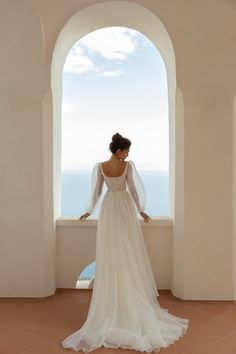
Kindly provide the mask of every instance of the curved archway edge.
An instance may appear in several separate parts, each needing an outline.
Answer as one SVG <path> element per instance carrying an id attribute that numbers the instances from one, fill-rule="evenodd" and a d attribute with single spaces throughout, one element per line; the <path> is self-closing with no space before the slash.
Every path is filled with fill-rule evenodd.
<path id="1" fill-rule="evenodd" d="M 159 18 L 153 13 L 143 6 L 125 1 L 110 1 L 88 6 L 77 12 L 63 25 L 57 38 L 51 49 L 51 54 L 47 63 L 48 72 L 51 78 L 51 86 L 45 97 L 43 114 L 44 128 L 44 142 L 47 147 L 44 153 L 45 175 L 46 191 L 53 187 L 51 203 L 51 208 L 48 202 L 44 205 L 45 214 L 50 207 L 53 215 L 53 225 L 51 224 L 52 230 L 59 215 L 60 205 L 60 162 L 61 158 L 60 154 L 61 148 L 61 111 L 62 89 L 61 75 L 66 57 L 72 46 L 82 37 L 91 32 L 104 27 L 118 26 L 132 28 L 142 33 L 151 40 L 160 52 L 163 58 L 166 68 L 168 84 L 169 116 L 170 158 L 170 196 L 171 214 L 174 221 L 173 238 L 172 282 L 171 287 L 173 294 L 184 299 L 184 288 L 183 267 L 181 262 L 183 249 L 184 231 L 184 194 L 183 181 L 184 161 L 183 106 L 183 98 L 180 89 L 176 90 L 176 66 L 174 49 L 169 34 Z M 48 224 L 44 226 L 48 230 Z M 53 135 L 53 139 L 49 138 Z M 53 170 L 50 171 L 53 165 Z"/>

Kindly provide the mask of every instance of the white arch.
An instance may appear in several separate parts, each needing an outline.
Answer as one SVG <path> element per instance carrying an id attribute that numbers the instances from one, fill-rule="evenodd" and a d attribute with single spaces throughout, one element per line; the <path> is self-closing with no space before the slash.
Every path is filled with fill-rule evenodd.
<path id="1" fill-rule="evenodd" d="M 124 1 L 111 1 L 94 5 L 87 7 L 73 15 L 63 28 L 60 33 L 57 39 L 53 55 L 51 66 L 54 115 L 54 124 L 61 123 L 61 111 L 60 107 L 61 103 L 61 83 L 57 81 L 60 79 L 64 64 L 69 51 L 74 44 L 85 35 L 100 28 L 112 26 L 122 26 L 132 28 L 142 33 L 152 41 L 159 50 L 166 66 L 168 86 L 169 114 L 170 124 L 170 168 L 174 165 L 175 137 L 174 127 L 175 113 L 174 109 L 175 105 L 176 76 L 175 57 L 173 47 L 167 31 L 157 16 L 142 6 Z M 170 205 L 174 205 L 173 194 L 174 196 L 173 180 L 170 189 L 170 194 L 172 198 Z M 174 176 L 173 168 L 169 175 Z M 57 129 L 57 134 L 59 139 L 59 129 Z M 175 213 L 172 208 L 172 215 Z M 60 205 L 57 205 L 57 211 Z M 132 18 L 130 15 L 132 12 Z"/>
<path id="2" fill-rule="evenodd" d="M 60 163 L 61 159 L 60 152 L 61 130 L 60 132 L 61 116 L 62 86 L 61 80 L 64 63 L 71 48 L 77 41 L 87 34 L 98 29 L 106 27 L 117 26 L 132 28 L 142 33 L 153 42 L 160 52 L 166 66 L 168 89 L 169 110 L 170 144 L 170 198 L 171 212 L 174 222 L 174 233 L 176 233 L 177 237 L 174 243 L 173 256 L 173 272 L 172 291 L 178 296 L 183 297 L 183 273 L 180 260 L 184 248 L 180 246 L 183 241 L 184 218 L 183 199 L 183 182 L 182 178 L 184 169 L 183 148 L 183 101 L 181 91 L 176 89 L 176 72 L 175 55 L 172 43 L 169 35 L 165 27 L 156 15 L 141 5 L 125 1 L 110 1 L 89 6 L 75 13 L 68 21 L 61 30 L 56 40 L 54 49 L 52 52 L 52 59 L 48 63 L 48 70 L 51 70 L 51 85 L 52 91 L 45 96 L 44 105 L 44 121 L 45 125 L 44 134 L 45 143 L 48 148 L 45 151 L 45 171 L 50 167 L 50 158 L 47 151 L 51 152 L 51 165 L 53 165 L 53 178 L 51 174 L 47 175 L 53 186 L 49 186 L 49 180 L 47 190 L 53 187 L 53 193 L 52 197 L 54 220 L 58 217 L 60 208 Z M 53 146 L 50 146 L 50 134 L 53 135 Z M 178 108 L 177 117 L 175 111 L 176 101 L 178 101 Z M 49 117 L 53 114 L 53 120 Z M 178 196 L 174 191 L 178 190 Z M 179 124 L 175 121 L 179 119 Z M 46 209 L 50 205 L 45 205 Z M 180 208 L 177 215 L 178 206 Z"/>

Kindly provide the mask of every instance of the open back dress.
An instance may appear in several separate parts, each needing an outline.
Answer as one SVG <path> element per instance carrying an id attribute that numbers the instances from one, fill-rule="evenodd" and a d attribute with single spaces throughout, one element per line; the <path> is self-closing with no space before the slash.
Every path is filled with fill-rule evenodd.
<path id="1" fill-rule="evenodd" d="M 82 327 L 65 339 L 62 343 L 63 347 L 78 351 L 90 352 L 100 347 L 132 349 L 143 352 L 159 352 L 161 348 L 168 347 L 182 336 L 187 330 L 189 320 L 170 314 L 167 309 L 162 308 L 157 299 L 159 295 L 154 278 L 137 212 L 144 211 L 145 205 L 145 192 L 142 181 L 137 171 L 133 161 L 127 161 L 123 173 L 117 177 L 109 177 L 104 174 L 101 162 L 96 163 L 93 169 L 92 178 L 91 200 L 88 212 L 93 213 L 101 197 L 104 183 L 106 184 L 107 190 L 102 200 L 97 226 L 96 243 L 96 269 L 92 295 L 87 318 Z"/>

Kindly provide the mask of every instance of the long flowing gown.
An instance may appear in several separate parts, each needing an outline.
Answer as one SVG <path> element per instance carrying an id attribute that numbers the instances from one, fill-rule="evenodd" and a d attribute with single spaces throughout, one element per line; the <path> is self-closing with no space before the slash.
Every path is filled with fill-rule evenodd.
<path id="1" fill-rule="evenodd" d="M 161 348 L 168 347 L 185 334 L 188 327 L 189 320 L 170 314 L 167 309 L 162 308 L 157 299 L 159 295 L 156 285 L 137 213 L 145 209 L 145 192 L 142 181 L 137 171 L 133 161 L 127 161 L 123 173 L 118 177 L 109 177 L 104 174 L 100 161 L 94 165 L 92 176 L 92 188 L 90 206 L 88 211 L 93 212 L 101 197 L 104 181 L 107 186 L 107 190 L 102 200 L 97 226 L 96 247 L 96 269 L 93 290 L 89 309 L 86 321 L 80 329 L 73 333 L 62 342 L 63 347 L 77 351 L 90 352 L 100 347 L 132 349 L 143 352 L 159 352 Z"/>

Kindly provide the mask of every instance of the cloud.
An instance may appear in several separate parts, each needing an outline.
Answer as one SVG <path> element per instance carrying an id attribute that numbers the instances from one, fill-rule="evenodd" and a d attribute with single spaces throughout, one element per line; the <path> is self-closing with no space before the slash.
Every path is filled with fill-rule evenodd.
<path id="1" fill-rule="evenodd" d="M 127 58 L 127 56 L 135 51 L 137 46 L 136 39 L 138 32 L 127 28 L 119 27 L 111 27 L 105 28 L 90 33 L 81 39 L 80 43 L 92 52 L 96 53 L 104 58 L 114 60 L 123 60 Z"/>
<path id="2" fill-rule="evenodd" d="M 124 72 L 120 70 L 116 70 L 112 71 L 105 71 L 98 74 L 98 76 L 109 77 L 116 77 L 120 76 L 124 74 Z"/>
<path id="3" fill-rule="evenodd" d="M 118 70 L 103 71 L 99 66 L 98 62 L 94 56 L 94 54 L 98 54 L 104 59 L 115 62 L 115 64 L 125 60 L 130 54 L 134 53 L 137 48 L 137 36 L 139 35 L 137 31 L 121 27 L 108 27 L 90 33 L 82 38 L 72 47 L 66 59 L 64 66 L 64 71 L 80 74 L 93 71 L 99 73 L 98 76 L 119 76 L 125 73 Z"/>
<path id="4" fill-rule="evenodd" d="M 78 43 L 74 46 L 73 46 L 68 55 L 65 62 L 64 66 L 64 70 L 68 72 L 73 72 L 78 74 L 96 70 L 94 63 L 84 54 L 82 49 Z"/>

